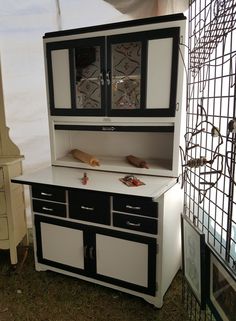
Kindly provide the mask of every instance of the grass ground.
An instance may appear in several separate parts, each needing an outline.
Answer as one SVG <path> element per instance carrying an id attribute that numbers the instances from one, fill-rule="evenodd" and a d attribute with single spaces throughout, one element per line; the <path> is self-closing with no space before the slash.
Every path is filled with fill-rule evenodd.
<path id="1" fill-rule="evenodd" d="M 70 277 L 51 272 L 35 272 L 34 265 L 33 249 L 31 245 L 24 263 L 22 264 L 25 253 L 25 249 L 19 249 L 19 263 L 15 270 L 11 268 L 9 258 L 9 252 L 0 250 L 0 321 L 157 321 L 185 321 L 186 317 L 182 303 L 181 284 L 181 271 L 177 274 L 173 282 L 167 292 L 164 299 L 164 306 L 160 309 L 156 309 L 151 305 L 142 299 L 104 287 Z"/>

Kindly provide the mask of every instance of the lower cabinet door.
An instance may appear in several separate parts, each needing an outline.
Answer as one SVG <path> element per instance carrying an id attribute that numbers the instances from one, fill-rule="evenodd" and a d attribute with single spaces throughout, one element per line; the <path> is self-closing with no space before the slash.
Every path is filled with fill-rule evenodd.
<path id="1" fill-rule="evenodd" d="M 156 287 L 156 240 L 152 238 L 126 233 L 107 230 L 102 232 L 95 232 L 96 254 L 96 278 L 107 282 L 139 292 L 155 295 Z"/>
<path id="2" fill-rule="evenodd" d="M 86 235 L 84 232 L 83 226 L 69 222 L 55 219 L 38 215 L 35 215 L 36 242 L 37 246 L 37 254 L 38 262 L 51 266 L 77 273 L 86 274 L 87 267 L 88 263 L 86 259 Z"/>
<path id="3" fill-rule="evenodd" d="M 38 262 L 50 266 L 75 273 L 88 276 L 95 279 L 139 292 L 155 296 L 156 286 L 156 239 L 129 233 L 115 231 L 92 226 L 88 226 L 73 222 L 35 214 L 35 222 L 37 253 Z"/>

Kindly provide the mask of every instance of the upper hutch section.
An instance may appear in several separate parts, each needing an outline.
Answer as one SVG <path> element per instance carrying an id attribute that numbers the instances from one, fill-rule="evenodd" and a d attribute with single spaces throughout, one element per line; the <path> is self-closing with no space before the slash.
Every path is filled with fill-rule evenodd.
<path id="1" fill-rule="evenodd" d="M 71 152 L 77 150 L 96 156 L 99 160 L 99 165 L 92 168 L 97 170 L 174 177 L 178 176 L 179 158 L 180 126 L 183 85 L 183 62 L 179 50 L 179 44 L 184 42 L 185 30 L 185 17 L 181 14 L 176 14 L 84 28 L 47 33 L 44 37 L 44 44 L 47 86 L 52 165 L 84 168 L 89 170 L 92 165 L 74 158 Z M 148 168 L 138 168 L 127 162 L 127 155 L 133 155 L 143 159 L 148 163 Z"/>
<path id="2" fill-rule="evenodd" d="M 50 115 L 67 116 L 148 117 L 164 117 L 175 116 L 177 100 L 178 67 L 179 61 L 179 43 L 184 31 L 185 17 L 181 14 L 136 20 L 92 27 L 55 32 L 45 34 L 44 39 L 47 67 Z"/>

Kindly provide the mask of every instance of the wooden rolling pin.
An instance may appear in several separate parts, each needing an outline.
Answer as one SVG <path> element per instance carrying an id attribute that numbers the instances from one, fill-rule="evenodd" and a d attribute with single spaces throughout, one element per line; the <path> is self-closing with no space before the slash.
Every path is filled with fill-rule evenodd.
<path id="1" fill-rule="evenodd" d="M 100 166 L 100 164 L 99 160 L 95 157 L 89 154 L 77 149 L 73 149 L 71 152 L 72 156 L 76 159 L 81 161 L 85 163 L 87 163 L 92 166 Z"/>
<path id="2" fill-rule="evenodd" d="M 136 157 L 132 155 L 128 155 L 126 158 L 130 164 L 131 164 L 137 167 L 142 168 L 146 168 L 148 169 L 149 167 L 146 161 L 137 157 Z"/>

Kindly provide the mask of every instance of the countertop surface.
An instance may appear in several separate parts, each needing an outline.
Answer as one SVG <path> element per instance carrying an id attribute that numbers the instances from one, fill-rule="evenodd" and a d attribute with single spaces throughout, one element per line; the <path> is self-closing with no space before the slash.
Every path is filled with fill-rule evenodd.
<path id="1" fill-rule="evenodd" d="M 135 176 L 145 184 L 145 185 L 128 187 L 119 180 L 128 174 L 127 173 L 107 172 L 92 170 L 88 170 L 56 166 L 50 166 L 36 171 L 32 173 L 26 174 L 13 178 L 11 182 L 28 185 L 43 184 L 51 186 L 59 186 L 67 188 L 76 188 L 86 190 L 90 190 L 111 193 L 124 194 L 136 196 L 150 197 L 156 199 L 174 185 L 176 184 L 177 180 L 176 178 L 165 177 L 144 175 L 137 175 Z M 85 172 L 87 173 L 88 181 L 86 185 L 82 185 L 82 178 Z"/>

